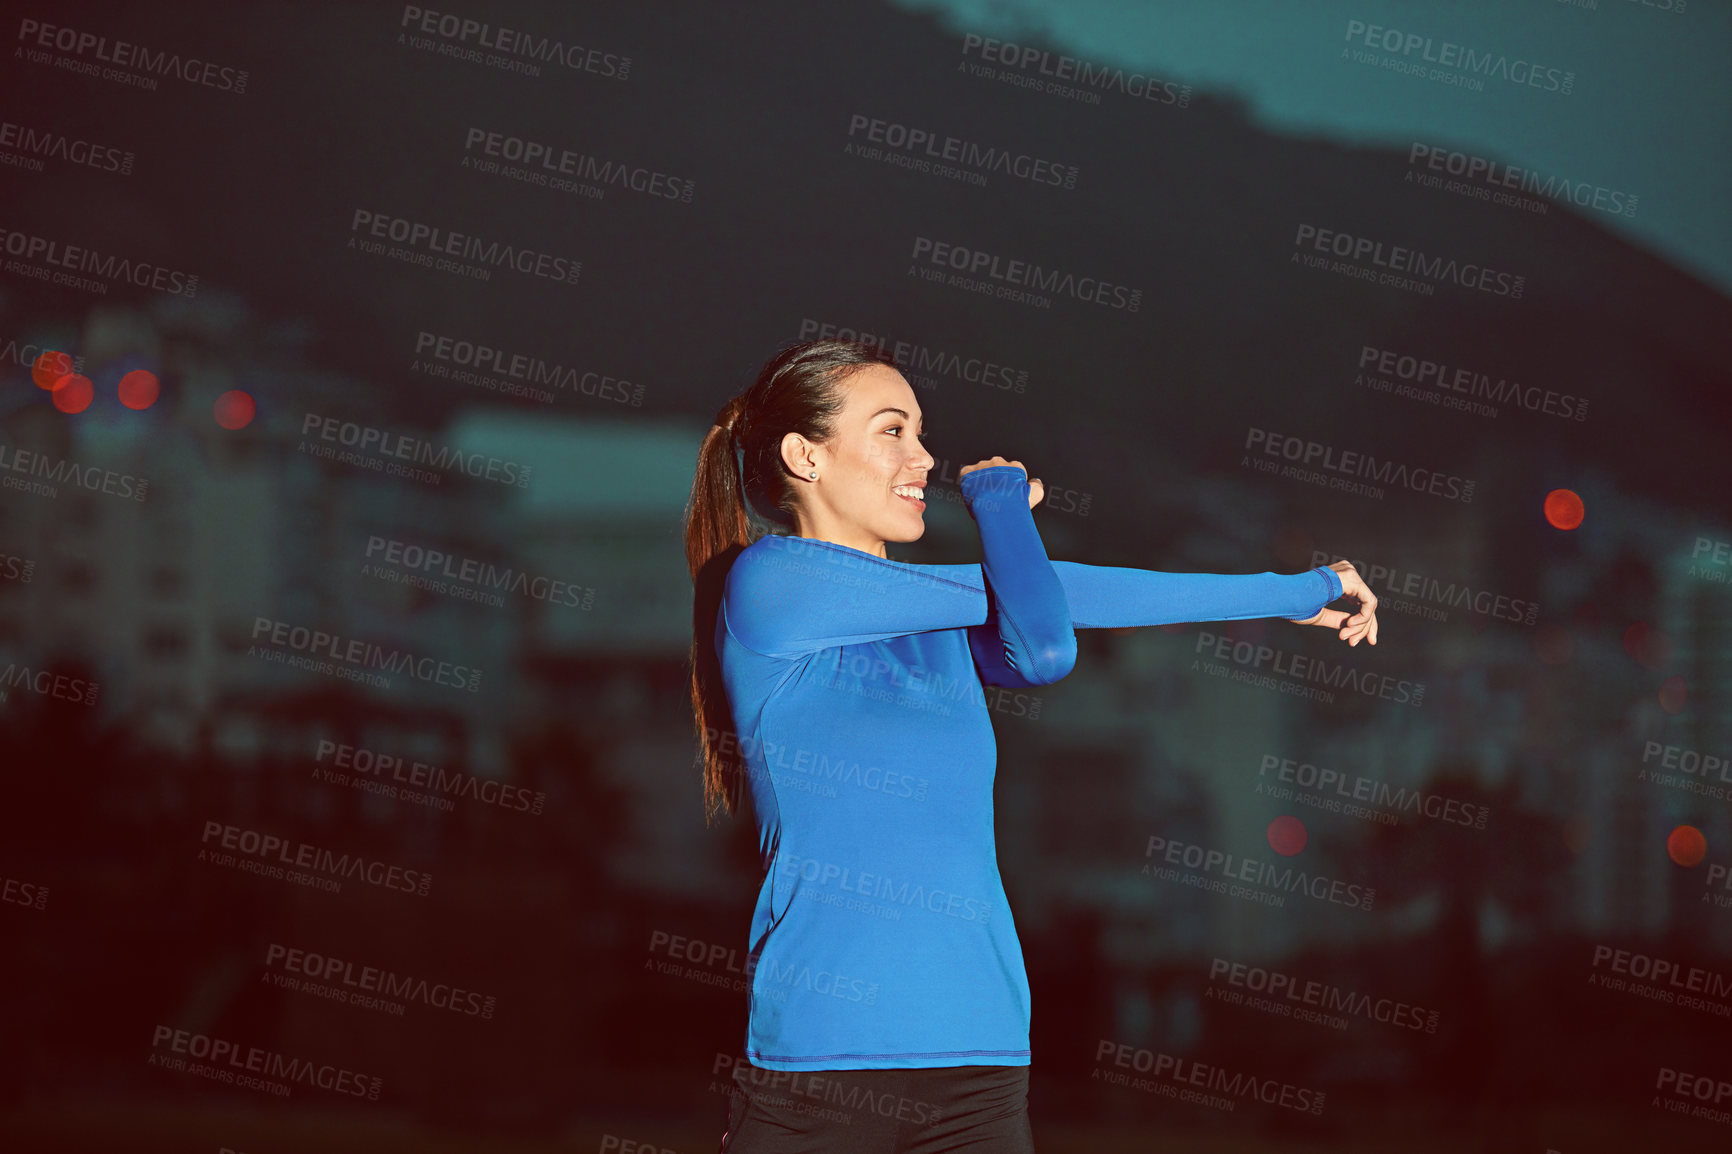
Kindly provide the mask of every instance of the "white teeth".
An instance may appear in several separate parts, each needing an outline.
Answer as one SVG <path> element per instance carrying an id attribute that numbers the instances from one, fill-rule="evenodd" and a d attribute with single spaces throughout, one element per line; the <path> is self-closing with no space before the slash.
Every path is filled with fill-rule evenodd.
<path id="1" fill-rule="evenodd" d="M 899 495 L 919 499 L 923 499 L 923 488 L 910 486 L 898 486 L 892 490 Z"/>

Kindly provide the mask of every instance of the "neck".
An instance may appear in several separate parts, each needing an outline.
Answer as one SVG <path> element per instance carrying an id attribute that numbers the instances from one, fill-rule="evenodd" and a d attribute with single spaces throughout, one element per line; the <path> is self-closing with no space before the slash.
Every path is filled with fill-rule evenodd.
<path id="1" fill-rule="evenodd" d="M 857 526 L 829 523 L 822 517 L 812 520 L 802 516 L 797 520 L 796 535 L 803 538 L 823 540 L 853 548 L 887 559 L 886 545 L 885 541 L 861 530 Z"/>

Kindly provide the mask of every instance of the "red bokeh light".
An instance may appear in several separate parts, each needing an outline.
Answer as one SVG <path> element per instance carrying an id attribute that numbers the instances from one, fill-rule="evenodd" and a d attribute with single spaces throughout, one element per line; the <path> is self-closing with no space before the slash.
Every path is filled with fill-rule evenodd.
<path id="1" fill-rule="evenodd" d="M 73 360 L 67 353 L 46 349 L 35 361 L 32 368 L 32 379 L 39 388 L 46 390 L 52 390 L 58 381 L 73 371 Z"/>
<path id="2" fill-rule="evenodd" d="M 149 371 L 140 369 L 131 371 L 122 376 L 117 387 L 120 402 L 129 409 L 140 410 L 150 407 L 158 399 L 160 388 L 157 377 Z"/>
<path id="3" fill-rule="evenodd" d="M 1275 852 L 1284 856 L 1290 856 L 1300 853 L 1305 847 L 1308 840 L 1308 833 L 1303 822 L 1295 816 L 1283 815 L 1272 820 L 1267 828 L 1266 835 L 1268 843 Z"/>
<path id="4" fill-rule="evenodd" d="M 216 422 L 225 429 L 236 430 L 244 427 L 252 421 L 256 413 L 256 406 L 252 397 L 243 390 L 230 390 L 220 395 L 214 404 L 213 415 Z"/>
<path id="5" fill-rule="evenodd" d="M 1573 530 L 1581 524 L 1586 513 L 1581 499 L 1574 491 L 1567 489 L 1556 489 L 1546 495 L 1544 503 L 1544 516 L 1549 523 L 1556 528 L 1566 530 Z"/>
<path id="6" fill-rule="evenodd" d="M 1698 828 L 1688 825 L 1680 825 L 1673 829 L 1667 839 L 1667 852 L 1673 862 L 1683 867 L 1695 867 L 1706 857 L 1706 839 Z"/>
<path id="7" fill-rule="evenodd" d="M 78 413 L 84 411 L 92 403 L 94 396 L 94 388 L 90 379 L 82 375 L 66 374 L 54 385 L 51 395 L 52 402 L 56 408 L 65 413 Z"/>

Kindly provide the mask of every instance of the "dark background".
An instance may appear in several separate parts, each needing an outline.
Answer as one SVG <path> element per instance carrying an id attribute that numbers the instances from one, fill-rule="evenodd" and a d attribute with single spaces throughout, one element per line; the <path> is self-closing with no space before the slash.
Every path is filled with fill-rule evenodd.
<path id="1" fill-rule="evenodd" d="M 1072 677 L 996 706 L 998 852 L 1034 992 L 1032 1119 L 1042 1150 L 1720 1150 L 1732 1131 L 1662 1082 L 1679 1070 L 1731 1106 L 1732 914 L 1713 866 L 1732 864 L 1731 773 L 1666 771 L 1654 749 L 1732 756 L 1726 396 L 1732 382 L 1725 232 L 1690 214 L 1725 195 L 1724 83 L 1679 110 L 1668 86 L 1728 57 L 1726 14 L 1707 5 L 1386 5 L 1307 17 L 1258 5 L 1186 8 L 1162 53 L 1145 52 L 1163 9 L 903 8 L 855 1 L 821 5 L 471 5 L 438 11 L 595 48 L 601 72 L 542 63 L 536 76 L 417 47 L 400 6 L 45 4 L 16 16 L 0 90 L 5 231 L 197 275 L 196 291 L 44 283 L 8 238 L 0 255 L 0 475 L 42 482 L 17 455 L 150 481 L 143 501 L 66 480 L 0 493 L 0 1128 L 6 1150 L 712 1150 L 722 1134 L 718 1065 L 744 1038 L 740 963 L 759 870 L 749 814 L 706 829 L 686 678 L 691 606 L 680 524 L 700 436 L 773 351 L 825 324 L 901 340 L 939 462 L 923 540 L 890 548 L 903 561 L 972 561 L 979 547 L 954 487 L 958 467 L 996 453 L 1026 461 L 1049 489 L 1037 520 L 1052 557 L 1154 569 L 1253 573 L 1352 557 L 1385 598 L 1375 650 L 1277 621 L 1086 632 Z M 1270 823 L 1307 832 L 1295 865 L 1377 891 L 1369 911 L 1290 894 L 1279 908 L 1141 874 L 1151 835 L 1279 862 Z M 1573 95 L 1489 80 L 1481 92 L 1338 57 L 1347 16 L 1578 69 Z M 583 261 L 575 284 L 496 267 L 482 280 L 351 248 L 357 209 Z M 1134 313 L 1054 293 L 1042 308 L 914 276 L 918 236 L 1140 289 Z M 1302 223 L 1522 274 L 1521 299 L 1432 279 L 1427 293 L 1302 266 Z M 1268 430 L 1474 481 L 1471 503 L 1396 485 L 1370 497 L 1251 467 L 1247 432 Z M 1074 187 L 924 173 L 851 151 L 858 114 L 1076 168 Z M 599 198 L 464 167 L 466 134 L 489 130 L 692 183 L 689 203 L 602 182 Z M 1633 218 L 1534 193 L 1524 208 L 1416 183 L 1413 140 L 1640 196 Z M 425 896 L 349 878 L 335 894 L 210 861 L 212 822 L 432 876 Z M 286 1097 L 158 1065 L 168 1028 L 379 1078 L 374 1099 L 298 1083 Z M 314 455 L 308 413 L 529 467 L 521 487 L 443 469 L 436 484 Z M 1433 1032 L 1348 1014 L 1341 1029 L 1223 1002 L 1218 958 L 1435 1013 Z M 1111 1082 L 1120 1045 L 1323 1092 L 1318 1115 L 1244 1099 L 1226 1112 Z M 1258 792 L 1271 756 L 1485 809 L 1484 829 L 1399 810 L 1385 823 Z M 1369 346 L 1586 401 L 1580 421 L 1506 400 L 1478 413 L 1356 381 Z M 263 619 L 480 670 L 475 691 L 395 673 L 384 688 L 284 663 Z M 1158 77 L 1166 100 L 1083 86 L 1083 99 L 968 73 L 970 33 Z M 395 541 L 582 587 L 580 606 L 508 591 L 495 604 L 376 571 L 369 541 Z M 1302 697 L 1296 677 L 1249 683 L 1202 667 L 1210 633 L 1410 686 L 1405 695 Z M 247 72 L 243 91 L 128 66 L 156 88 L 78 71 L 97 51 L 42 49 L 22 33 L 29 19 Z M 496 347 L 560 367 L 546 401 L 428 372 L 420 334 Z M 399 1014 L 282 986 L 288 948 L 427 982 Z M 337 744 L 444 770 L 444 807 L 326 779 Z M 1179 25 L 1198 43 L 1258 45 L 1276 78 L 1254 95 L 1188 67 Z M 62 413 L 30 372 L 42 349 L 69 353 L 96 390 L 88 409 Z M 1279 88 L 1337 103 L 1339 119 L 1298 132 L 1256 106 Z M 1477 135 L 1504 121 L 1559 142 L 1570 171 Z M 1610 986 L 1615 951 L 1673 967 L 1648 992 Z M 122 373 L 154 372 L 162 396 L 140 411 L 115 399 Z M 1558 488 L 1582 497 L 1580 528 L 1548 524 L 1543 503 Z M 238 430 L 212 419 L 232 389 L 258 406 Z M 489 1001 L 486 1014 L 432 1004 L 453 985 Z M 1394 109 L 1414 124 L 1376 139 L 1366 120 Z M 961 368 L 983 360 L 1007 368 L 1005 389 Z M 79 164 L 74 141 L 128 162 Z"/>

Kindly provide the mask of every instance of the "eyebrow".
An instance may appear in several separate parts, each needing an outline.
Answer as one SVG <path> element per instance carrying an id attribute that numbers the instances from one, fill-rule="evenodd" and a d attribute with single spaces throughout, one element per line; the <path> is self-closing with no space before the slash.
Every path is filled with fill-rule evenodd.
<path id="1" fill-rule="evenodd" d="M 885 413 L 893 413 L 899 415 L 905 420 L 909 419 L 909 415 L 906 411 L 893 407 L 885 407 L 872 414 L 869 420 L 875 419 L 876 417 Z M 924 417 L 922 416 L 920 423 L 924 428 Z"/>

